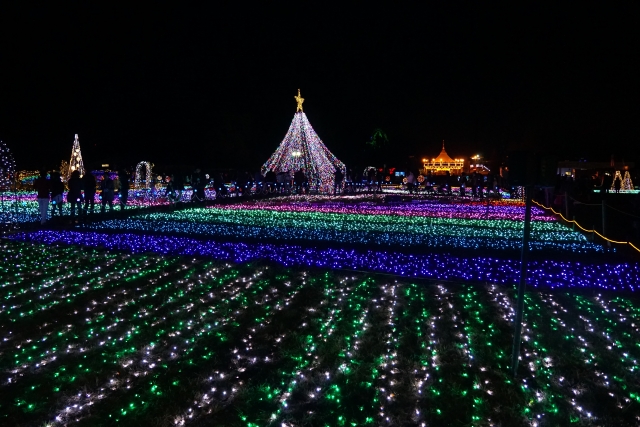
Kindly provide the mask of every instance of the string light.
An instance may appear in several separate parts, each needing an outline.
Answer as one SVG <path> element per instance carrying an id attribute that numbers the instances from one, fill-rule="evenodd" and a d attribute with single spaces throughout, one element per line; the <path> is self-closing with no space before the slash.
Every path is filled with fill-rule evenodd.
<path id="1" fill-rule="evenodd" d="M 624 177 L 622 180 L 621 186 L 621 190 L 634 190 L 635 188 L 632 181 L 629 170 L 625 171 Z"/>
<path id="2" fill-rule="evenodd" d="M 511 203 L 499 203 L 493 202 L 488 208 L 486 203 L 467 201 L 455 204 L 445 203 L 429 200 L 416 200 L 411 203 L 383 203 L 359 199 L 352 202 L 346 201 L 337 202 L 331 199 L 319 197 L 311 200 L 297 200 L 293 198 L 262 201 L 242 202 L 218 207 L 214 209 L 240 210 L 258 210 L 288 212 L 312 212 L 338 214 L 382 215 L 419 217 L 428 217 L 448 219 L 458 218 L 463 219 L 524 221 L 524 206 Z M 552 216 L 546 215 L 544 210 L 537 207 L 532 207 L 532 220 L 554 222 L 558 221 Z"/>
<path id="3" fill-rule="evenodd" d="M 303 170 L 308 181 L 310 189 L 325 193 L 333 189 L 334 175 L 335 170 L 338 169 L 345 173 L 346 169 L 345 165 L 332 154 L 318 136 L 311 125 L 302 109 L 302 99 L 298 90 L 298 96 L 295 97 L 298 104 L 297 110 L 288 131 L 283 140 L 276 150 L 262 167 L 261 170 L 263 177 L 268 171 L 293 173 Z"/>
<path id="4" fill-rule="evenodd" d="M 153 179 L 153 175 L 152 171 L 153 165 L 149 162 L 145 161 L 141 161 L 136 165 L 135 178 L 134 185 L 135 189 L 148 189 L 152 188 Z M 145 174 L 143 179 L 143 169 L 145 170 Z"/>
<path id="5" fill-rule="evenodd" d="M 79 141 L 78 134 L 75 135 L 70 161 L 69 163 L 68 174 L 65 178 L 67 182 L 70 177 L 72 172 L 79 171 L 81 178 L 85 173 L 85 172 Z"/>
<path id="6" fill-rule="evenodd" d="M 528 265 L 528 286 L 538 291 L 526 293 L 520 369 L 516 380 L 508 373 L 519 263 L 513 256 L 521 230 L 522 204 L 505 202 L 490 206 L 478 203 L 459 204 L 459 210 L 441 203 L 384 204 L 343 202 L 319 203 L 289 199 L 163 213 L 139 214 L 121 222 L 105 221 L 88 229 L 21 231 L 0 242 L 0 369 L 0 386 L 11 399 L 0 406 L 0 416 L 19 424 L 57 426 L 105 421 L 115 425 L 159 424 L 296 425 L 301 419 L 315 425 L 518 425 L 525 421 L 530 425 L 634 425 L 640 418 L 640 390 L 637 384 L 640 307 L 618 291 L 634 291 L 640 280 L 640 264 L 615 258 L 618 254 L 588 242 L 538 209 L 534 209 L 534 254 Z M 492 249 L 481 254 L 462 249 Z"/>
<path id="7" fill-rule="evenodd" d="M 42 230 L 35 232 L 23 232 L 12 235 L 10 239 L 52 244 L 70 244 L 130 251 L 137 253 L 152 252 L 164 254 L 192 256 L 196 255 L 237 262 L 245 262 L 253 260 L 269 260 L 285 266 L 306 266 L 390 273 L 399 276 L 484 283 L 488 282 L 511 285 L 519 280 L 519 264 L 515 262 L 505 262 L 498 258 L 474 256 L 470 257 L 455 256 L 447 253 L 409 254 L 401 252 L 327 248 L 319 249 L 286 244 L 235 243 L 184 237 L 159 236 L 123 233 L 63 232 Z M 636 263 L 614 263 L 610 262 L 588 263 L 576 261 L 531 260 L 528 269 L 528 284 L 533 287 L 564 288 L 582 288 L 635 291 L 640 279 L 640 266 Z"/>
<path id="8" fill-rule="evenodd" d="M 183 426 L 210 417 L 224 424 L 281 425 L 305 418 L 321 425 L 477 423 L 512 425 L 522 416 L 532 423 L 567 424 L 572 417 L 585 423 L 630 424 L 640 413 L 631 403 L 638 400 L 636 342 L 640 335 L 640 311 L 627 297 L 598 295 L 591 298 L 579 293 L 527 293 L 521 371 L 514 382 L 508 372 L 514 293 L 512 286 L 462 284 L 430 286 L 358 273 L 347 275 L 323 269 L 306 270 L 267 266 L 245 260 L 239 264 L 189 257 L 111 252 L 98 249 L 6 241 L 0 243 L 2 270 L 0 365 L 5 373 L 1 386 L 12 396 L 13 406 L 1 409 L 17 423 L 55 426 L 106 419 L 125 425 L 162 418 Z M 119 235 L 106 235 L 105 242 L 121 246 Z M 233 245 L 225 248 L 244 258 L 242 245 Z M 515 411 L 502 410 L 507 397 Z M 265 247 L 276 254 L 283 247 Z M 590 404 L 594 395 L 607 397 Z M 625 405 L 626 411 L 616 411 L 619 404 Z"/>
<path id="9" fill-rule="evenodd" d="M 7 145 L 2 141 L 0 139 L 0 188 L 5 190 L 9 189 L 15 178 L 16 169 L 16 165 L 14 157 Z"/>
<path id="10" fill-rule="evenodd" d="M 426 246 L 433 248 L 449 248 L 515 250 L 521 247 L 521 223 L 507 220 L 497 221 L 445 218 L 431 218 L 427 221 L 415 221 L 413 217 L 403 216 L 335 214 L 308 212 L 289 212 L 231 209 L 190 209 L 177 212 L 147 214 L 124 220 L 105 221 L 91 225 L 94 229 L 126 230 L 170 234 L 188 234 L 202 236 L 282 240 L 291 241 L 304 240 L 336 242 L 367 245 Z M 584 236 L 567 228 L 556 222 L 541 221 L 533 224 L 531 248 L 537 250 L 571 251 L 577 253 L 597 253 L 605 250 L 602 246 L 587 241 Z"/>

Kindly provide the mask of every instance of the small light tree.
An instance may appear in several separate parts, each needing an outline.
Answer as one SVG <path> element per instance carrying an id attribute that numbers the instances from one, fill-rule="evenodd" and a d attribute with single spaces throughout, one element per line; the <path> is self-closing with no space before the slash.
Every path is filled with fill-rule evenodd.
<path id="1" fill-rule="evenodd" d="M 61 169 L 61 175 L 68 180 L 72 172 L 79 170 L 81 178 L 84 175 L 85 171 L 82 157 L 80 147 L 78 135 L 76 133 L 74 141 L 71 155 L 71 159 L 68 165 L 68 169 L 65 174 Z"/>

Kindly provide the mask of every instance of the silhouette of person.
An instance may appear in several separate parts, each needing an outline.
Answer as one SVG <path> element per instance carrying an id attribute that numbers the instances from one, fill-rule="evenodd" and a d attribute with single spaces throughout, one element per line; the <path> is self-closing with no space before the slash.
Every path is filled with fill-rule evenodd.
<path id="1" fill-rule="evenodd" d="M 43 169 L 39 171 L 39 176 L 34 182 L 34 187 L 37 193 L 37 197 L 40 213 L 41 220 L 41 224 L 45 224 L 47 220 L 49 200 L 50 186 L 50 182 L 46 178 L 47 172 Z"/>
<path id="2" fill-rule="evenodd" d="M 56 171 L 52 171 L 50 175 L 50 187 L 51 195 L 52 213 L 51 211 L 52 218 L 55 214 L 56 208 L 58 209 L 59 216 L 62 216 L 63 196 L 64 189 L 64 185 L 62 182 L 60 173 Z"/>
<path id="3" fill-rule="evenodd" d="M 67 196 L 67 201 L 70 205 L 71 217 L 74 218 L 76 207 L 80 216 L 82 212 L 82 187 L 83 183 L 80 177 L 80 173 L 78 170 L 74 170 L 71 174 L 70 178 L 68 182 L 68 186 L 69 190 Z"/>
<path id="4" fill-rule="evenodd" d="M 617 176 L 613 184 L 614 185 L 615 193 L 618 194 L 620 193 L 622 183 L 620 178 L 618 177 Z"/>
<path id="5" fill-rule="evenodd" d="M 341 191 L 342 183 L 344 176 L 342 172 L 339 168 L 336 167 L 334 173 L 334 195 L 337 195 L 338 192 Z"/>
<path id="6" fill-rule="evenodd" d="M 101 213 L 105 213 L 107 204 L 109 205 L 109 209 L 110 213 L 113 209 L 114 191 L 114 183 L 107 172 L 104 172 L 100 187 L 101 191 Z"/>
<path id="7" fill-rule="evenodd" d="M 127 204 L 130 186 L 129 178 L 129 174 L 127 170 L 123 169 L 118 173 L 119 179 L 119 198 L 121 210 L 124 210 Z"/>
<path id="8" fill-rule="evenodd" d="M 82 182 L 84 191 L 84 213 L 87 214 L 89 213 L 89 205 L 90 207 L 90 212 L 93 213 L 95 204 L 96 185 L 96 181 L 95 177 L 91 172 L 87 172 L 82 178 Z"/>

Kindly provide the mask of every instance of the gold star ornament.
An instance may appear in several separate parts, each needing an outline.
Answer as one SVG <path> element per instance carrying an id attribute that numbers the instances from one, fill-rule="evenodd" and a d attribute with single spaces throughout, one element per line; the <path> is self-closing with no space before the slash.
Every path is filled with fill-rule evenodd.
<path id="1" fill-rule="evenodd" d="M 298 95 L 294 97 L 297 103 L 297 108 L 296 112 L 302 112 L 303 110 L 302 105 L 304 101 L 304 97 L 303 99 L 300 94 L 300 89 L 298 89 Z"/>

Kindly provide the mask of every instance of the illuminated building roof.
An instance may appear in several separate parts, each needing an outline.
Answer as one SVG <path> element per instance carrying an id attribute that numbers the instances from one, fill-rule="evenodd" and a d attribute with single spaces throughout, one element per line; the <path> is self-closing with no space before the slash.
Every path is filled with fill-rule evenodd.
<path id="1" fill-rule="evenodd" d="M 452 163 L 456 161 L 450 157 L 445 150 L 444 144 L 444 140 L 443 142 L 442 146 L 442 150 L 438 156 L 434 159 L 433 160 L 434 162 L 443 163 Z"/>
<path id="2" fill-rule="evenodd" d="M 430 162 L 428 159 L 423 159 L 425 173 L 440 174 L 446 174 L 446 172 L 453 174 L 461 174 L 464 166 L 464 159 L 452 159 L 447 153 L 444 146 L 444 140 L 441 153 L 436 158 L 432 158 Z"/>

